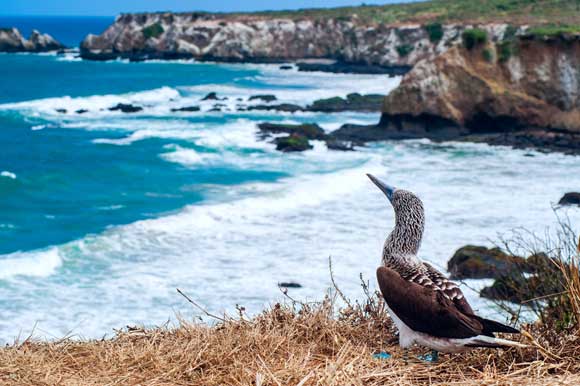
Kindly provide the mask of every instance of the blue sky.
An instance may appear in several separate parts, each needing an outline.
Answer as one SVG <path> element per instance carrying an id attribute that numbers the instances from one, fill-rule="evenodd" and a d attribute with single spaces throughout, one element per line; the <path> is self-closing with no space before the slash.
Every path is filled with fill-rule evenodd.
<path id="1" fill-rule="evenodd" d="M 83 0 L 0 0 L 0 15 L 76 15 L 99 16 L 112 16 L 124 12 L 159 11 L 188 11 L 199 10 L 219 12 L 229 12 L 280 9 L 287 9 L 360 5 L 363 1 L 343 0 L 210 0 Z M 397 2 L 402 0 L 363 0 L 367 4 L 383 4 Z"/>

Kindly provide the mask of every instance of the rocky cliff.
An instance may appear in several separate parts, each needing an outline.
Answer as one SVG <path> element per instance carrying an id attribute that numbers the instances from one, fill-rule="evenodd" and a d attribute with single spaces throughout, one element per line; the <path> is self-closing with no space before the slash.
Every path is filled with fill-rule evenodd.
<path id="1" fill-rule="evenodd" d="M 313 58 L 333 59 L 349 63 L 359 63 L 391 67 L 401 66 L 408 67 L 423 59 L 435 57 L 460 41 L 462 32 L 469 25 L 409 24 L 399 25 L 375 24 L 359 21 L 356 17 L 346 18 L 276 18 L 253 15 L 172 14 L 168 13 L 128 14 L 119 16 L 113 24 L 99 36 L 88 35 L 81 45 L 81 54 L 84 58 L 105 60 L 119 57 L 134 60 L 157 58 L 192 58 L 225 61 L 248 61 L 271 62 Z M 491 24 L 481 27 L 487 30 L 492 39 L 501 39 L 508 27 L 506 24 Z"/>
<path id="2" fill-rule="evenodd" d="M 65 48 L 64 46 L 48 34 L 42 34 L 34 29 L 27 41 L 16 28 L 0 28 L 0 52 L 43 52 L 57 50 Z"/>
<path id="3" fill-rule="evenodd" d="M 448 139 L 463 135 L 499 143 L 504 139 L 508 145 L 511 139 L 524 135 L 525 141 L 538 142 L 562 142 L 562 146 L 580 147 L 580 34 L 553 37 L 524 36 L 511 41 L 485 44 L 469 49 L 459 46 L 454 47 L 435 59 L 420 61 L 403 79 L 399 87 L 385 98 L 381 126 L 392 132 L 397 132 L 401 135 Z"/>

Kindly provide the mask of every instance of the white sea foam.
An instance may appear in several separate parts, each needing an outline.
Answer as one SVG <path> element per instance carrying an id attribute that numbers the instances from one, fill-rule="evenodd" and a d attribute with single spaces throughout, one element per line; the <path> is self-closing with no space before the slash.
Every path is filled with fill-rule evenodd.
<path id="1" fill-rule="evenodd" d="M 457 248 L 468 243 L 488 244 L 499 235 L 519 226 L 541 233 L 546 227 L 556 225 L 551 203 L 580 182 L 574 175 L 566 174 L 577 162 L 576 158 L 554 154 L 525 157 L 525 152 L 467 144 L 431 144 L 428 140 L 380 145 L 354 153 L 329 152 L 319 147 L 304 154 L 272 156 L 266 170 L 285 168 L 296 175 L 270 184 L 221 185 L 210 188 L 211 195 L 204 204 L 190 206 L 175 214 L 122 226 L 58 247 L 60 255 L 75 263 L 74 269 L 84 273 L 79 278 L 82 282 L 44 288 L 52 308 L 66 300 L 68 306 L 57 317 L 31 306 L 29 299 L 19 299 L 23 309 L 10 317 L 10 324 L 0 322 L 0 330 L 10 334 L 14 325 L 31 326 L 42 316 L 41 329 L 57 335 L 75 327 L 85 335 L 94 336 L 128 323 L 160 324 L 177 310 L 189 315 L 191 310 L 175 296 L 175 287 L 181 288 L 216 313 L 242 303 L 252 313 L 280 296 L 275 283 L 285 280 L 296 280 L 304 286 L 292 295 L 301 299 L 319 298 L 329 284 L 327 260 L 331 254 L 336 280 L 348 297 L 360 296 L 358 275 L 361 271 L 372 285 L 383 239 L 393 223 L 393 213 L 386 199 L 366 178 L 365 173 L 370 172 L 397 186 L 415 191 L 423 198 L 427 213 L 427 230 L 420 256 L 443 269 L 447 260 Z M 182 151 L 180 164 L 207 162 L 203 153 L 173 146 L 165 150 Z M 468 298 L 475 307 L 490 315 L 490 311 L 475 293 L 465 288 Z M 580 219 L 580 210 L 564 209 L 576 225 Z M 83 300 L 88 292 L 91 299 L 90 307 Z M 530 184 L 529 175 L 543 183 Z M 28 252 L 21 256 L 25 258 L 36 253 Z M 218 158 L 209 162 L 224 162 Z"/>
<path id="2" fill-rule="evenodd" d="M 10 178 L 11 179 L 15 179 L 17 178 L 16 174 L 9 171 L 3 171 L 1 172 L 0 173 L 0 177 Z"/>
<path id="3" fill-rule="evenodd" d="M 72 98 L 68 96 L 62 97 L 41 99 L 37 100 L 23 102 L 11 103 L 0 105 L 0 110 L 17 110 L 39 114 L 44 116 L 61 118 L 64 116 L 72 116 L 84 119 L 93 115 L 119 115 L 124 113 L 117 111 L 109 111 L 108 108 L 116 106 L 118 103 L 142 105 L 157 105 L 166 103 L 171 100 L 179 97 L 179 92 L 175 89 L 168 87 L 162 87 L 157 89 L 117 95 L 113 94 L 109 95 L 96 95 L 88 97 L 80 97 Z M 76 114 L 75 112 L 80 109 L 89 111 L 84 114 Z M 67 114 L 58 113 L 56 109 L 67 109 Z"/>
<path id="4" fill-rule="evenodd" d="M 166 159 L 168 161 L 172 162 L 179 163 L 186 166 L 191 166 L 200 164 L 204 164 L 213 159 L 216 159 L 220 157 L 220 155 L 214 154 L 202 154 L 198 152 L 193 149 L 186 149 L 176 145 L 172 151 L 167 153 L 162 154 L 162 158 Z"/>
<path id="5" fill-rule="evenodd" d="M 40 277 L 46 277 L 55 273 L 58 268 L 63 264 L 59 254 L 58 248 L 53 247 L 46 250 L 31 252 L 18 252 L 0 257 L 0 280 L 21 276 Z"/>

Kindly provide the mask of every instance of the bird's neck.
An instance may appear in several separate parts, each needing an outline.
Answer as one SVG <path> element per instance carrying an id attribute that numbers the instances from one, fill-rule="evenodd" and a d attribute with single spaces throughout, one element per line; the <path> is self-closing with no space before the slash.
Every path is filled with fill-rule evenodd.
<path id="1" fill-rule="evenodd" d="M 395 227 L 386 239 L 383 252 L 383 260 L 387 263 L 393 263 L 396 265 L 413 265 L 421 261 L 417 257 L 421 242 L 424 230 L 424 217 L 422 211 L 418 213 L 409 212 L 405 214 L 396 213 L 396 220 Z"/>

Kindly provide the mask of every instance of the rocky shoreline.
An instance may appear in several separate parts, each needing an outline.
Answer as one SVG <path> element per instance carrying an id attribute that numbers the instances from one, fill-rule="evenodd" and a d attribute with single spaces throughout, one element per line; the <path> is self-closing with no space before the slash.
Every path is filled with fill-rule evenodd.
<path id="1" fill-rule="evenodd" d="M 346 111 L 381 112 L 381 119 L 374 125 L 362 126 L 347 123 L 326 137 L 328 144 L 350 143 L 335 149 L 349 149 L 374 141 L 426 138 L 435 141 L 467 141 L 580 155 L 580 33 L 573 29 L 535 29 L 529 26 L 503 23 L 463 24 L 442 24 L 434 22 L 389 24 L 364 22 L 356 18 L 291 18 L 256 15 L 147 13 L 121 15 L 100 36 L 88 35 L 81 44 L 80 55 L 83 59 L 104 60 L 119 58 L 132 60 L 193 58 L 200 61 L 285 63 L 294 62 L 294 66 L 282 65 L 281 70 L 295 68 L 301 71 L 323 71 L 339 73 L 368 73 L 404 76 L 400 85 L 387 96 L 352 94 L 346 97 L 317 101 L 307 106 L 277 102 L 276 97 L 258 104 L 241 101 L 234 107 L 216 103 L 209 111 L 244 111 L 317 112 L 330 113 Z M 27 44 L 16 30 L 0 30 L 0 51 L 9 34 L 15 42 L 10 46 L 40 51 L 62 47 L 57 41 L 35 31 Z M 114 106 L 109 110 L 130 113 L 142 110 L 142 106 Z M 171 109 L 175 113 L 205 111 L 198 106 L 183 106 Z M 308 138 L 295 138 L 290 143 L 303 143 L 295 149 L 309 149 Z"/>
<path id="2" fill-rule="evenodd" d="M 47 34 L 43 34 L 36 30 L 33 30 L 28 40 L 21 35 L 19 30 L 15 28 L 0 28 L 0 52 L 6 52 L 10 53 L 21 52 L 30 52 L 35 53 L 61 50 L 67 48 L 51 36 Z"/>

